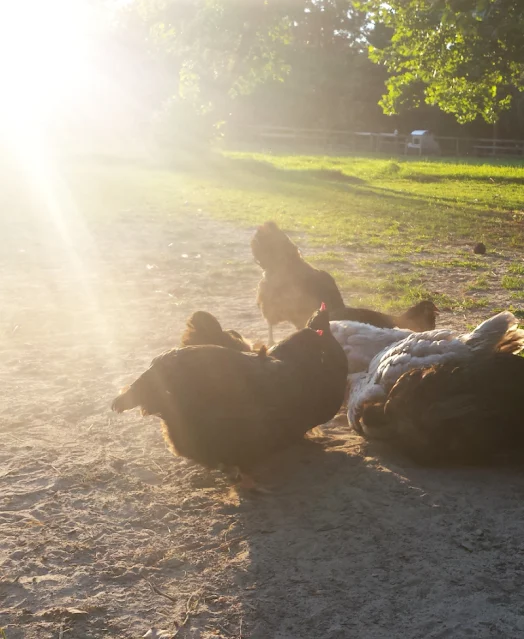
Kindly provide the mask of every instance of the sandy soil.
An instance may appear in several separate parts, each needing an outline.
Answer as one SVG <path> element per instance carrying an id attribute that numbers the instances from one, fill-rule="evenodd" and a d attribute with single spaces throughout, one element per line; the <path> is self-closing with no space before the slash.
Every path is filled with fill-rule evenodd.
<path id="1" fill-rule="evenodd" d="M 177 343 L 185 318 L 198 307 L 214 311 L 225 326 L 237 328 L 252 338 L 265 338 L 265 326 L 255 306 L 254 291 L 259 274 L 249 255 L 249 233 L 188 213 L 185 222 L 167 216 L 162 222 L 139 211 L 126 211 L 92 229 L 73 219 L 66 228 L 7 214 L 2 222 L 0 347 L 2 391 L 0 469 L 0 624 L 8 639 L 85 639 L 107 637 L 136 639 L 154 628 L 166 631 L 165 637 L 282 639 L 522 637 L 524 630 L 524 607 L 521 596 L 524 579 L 524 476 L 517 471 L 437 471 L 420 469 L 351 435 L 344 420 L 325 425 L 321 436 L 276 456 L 258 475 L 276 491 L 268 496 L 240 495 L 221 474 L 208 472 L 167 452 L 157 421 L 134 413 L 116 417 L 108 408 L 119 387 L 141 372 L 155 354 Z M 463 318 L 442 317 L 442 323 L 463 324 Z"/>

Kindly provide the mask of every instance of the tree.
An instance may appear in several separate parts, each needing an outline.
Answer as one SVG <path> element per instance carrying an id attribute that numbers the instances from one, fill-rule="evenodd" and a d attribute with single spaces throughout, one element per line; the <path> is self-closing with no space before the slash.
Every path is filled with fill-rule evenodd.
<path id="1" fill-rule="evenodd" d="M 286 3 L 275 0 L 253 0 L 247 3 L 240 0 L 137 0 L 122 10 L 121 23 L 123 30 L 141 38 L 154 65 L 160 66 L 169 71 L 164 75 L 166 93 L 186 100 L 199 110 L 215 109 L 224 114 L 230 99 L 253 90 L 256 86 L 270 79 L 281 79 L 287 71 L 280 52 L 289 42 L 291 24 L 287 15 Z"/>
<path id="2" fill-rule="evenodd" d="M 391 75 L 386 83 L 387 92 L 380 103 L 387 114 L 397 113 L 401 107 L 417 107 L 424 101 L 454 115 L 460 123 L 472 121 L 480 115 L 489 123 L 496 122 L 502 111 L 509 109 L 513 97 L 524 90 L 524 2 L 520 0 L 387 0 L 362 0 L 359 6 L 369 12 L 370 20 L 390 28 L 392 34 L 388 42 L 368 47 L 372 60 L 385 66 Z"/>
<path id="3" fill-rule="evenodd" d="M 383 90 L 386 73 L 384 69 L 374 65 L 368 60 L 366 36 L 369 30 L 369 23 L 364 12 L 358 10 L 351 0 L 301 0 L 288 9 L 288 18 L 292 26 L 290 30 L 290 42 L 280 53 L 289 70 L 282 82 L 267 82 L 258 86 L 252 95 L 244 97 L 233 106 L 236 117 L 249 122 L 255 121 L 280 125 L 320 128 L 354 129 L 381 126 L 380 121 L 385 119 L 377 104 Z"/>

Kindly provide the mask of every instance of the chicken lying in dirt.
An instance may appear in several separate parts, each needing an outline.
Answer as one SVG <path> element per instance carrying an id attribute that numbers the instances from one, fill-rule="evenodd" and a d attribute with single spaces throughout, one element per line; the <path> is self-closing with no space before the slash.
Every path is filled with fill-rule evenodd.
<path id="1" fill-rule="evenodd" d="M 217 319 L 210 313 L 203 311 L 197 311 L 187 320 L 186 327 L 181 339 L 181 346 L 212 345 L 222 346 L 228 348 L 239 351 L 248 352 L 253 350 L 251 345 L 235 330 L 223 330 Z"/>
<path id="2" fill-rule="evenodd" d="M 402 375 L 390 391 L 384 404 L 374 404 L 365 409 L 363 419 L 373 430 L 374 435 L 386 440 L 417 462 L 425 465 L 464 464 L 491 464 L 503 462 L 522 462 L 524 458 L 524 425 L 522 417 L 522 390 L 524 386 L 524 358 L 508 353 L 473 354 L 469 361 L 458 363 L 453 361 L 410 370 Z"/>
<path id="3" fill-rule="evenodd" d="M 330 332 L 329 312 L 323 307 L 308 321 L 308 327 L 296 332 L 267 351 L 263 348 L 259 353 L 247 353 L 212 345 L 187 347 L 168 351 L 155 358 L 148 369 L 113 401 L 112 409 L 118 413 L 140 406 L 143 415 L 156 415 L 162 419 L 164 436 L 174 454 L 186 457 L 207 467 L 234 470 L 243 478 L 244 487 L 254 486 L 249 474 L 254 466 L 275 452 L 301 439 L 307 431 L 332 419 L 337 413 L 344 399 L 348 369 L 346 355 Z"/>
<path id="4" fill-rule="evenodd" d="M 506 311 L 493 316 L 476 327 L 470 334 L 460 334 L 452 330 L 437 330 L 420 333 L 412 333 L 402 340 L 393 343 L 374 357 L 367 370 L 351 376 L 348 404 L 348 421 L 358 433 L 371 437 L 381 437 L 389 431 L 383 427 L 384 419 L 384 411 L 390 391 L 405 373 L 417 369 L 425 369 L 439 365 L 469 366 L 497 353 L 518 354 L 524 347 L 524 330 L 519 328 L 518 321 L 512 313 Z M 406 391 L 403 398 L 398 387 L 395 394 L 405 402 L 408 395 Z M 511 375 L 514 369 L 508 367 L 507 376 Z M 415 389 L 411 398 L 418 396 Z M 415 383 L 416 377 L 412 376 L 411 383 Z M 429 403 L 426 410 L 430 410 Z"/>

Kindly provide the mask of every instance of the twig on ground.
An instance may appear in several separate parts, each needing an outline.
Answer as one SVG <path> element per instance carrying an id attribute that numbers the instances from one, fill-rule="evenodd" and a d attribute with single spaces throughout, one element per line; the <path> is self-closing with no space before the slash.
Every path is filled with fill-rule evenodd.
<path id="1" fill-rule="evenodd" d="M 247 539 L 248 535 L 244 534 L 245 535 L 240 535 L 224 542 L 216 547 L 217 551 L 218 550 L 225 548 L 229 548 L 232 544 L 237 543 L 238 543 Z"/>
<path id="2" fill-rule="evenodd" d="M 16 469 L 11 469 L 13 470 L 9 470 L 0 475 L 0 479 L 2 479 L 10 475 L 12 475 L 18 470 Z M 2 639 L 2 635 L 0 633 L 0 639 Z M 0 630 L 1 632 L 1 628 Z"/>
<path id="3" fill-rule="evenodd" d="M 184 618 L 181 623 L 174 622 L 176 626 L 176 630 L 172 637 L 172 638 L 176 637 L 182 628 L 186 626 L 192 615 L 196 614 L 200 603 L 200 592 L 190 594 L 186 602 L 186 609 Z M 177 599 L 166 593 L 159 588 L 149 580 L 146 580 L 153 592 L 162 596 L 174 603 L 176 603 Z"/>
<path id="4" fill-rule="evenodd" d="M 151 461 L 164 475 L 167 471 L 163 468 L 153 459 L 151 459 Z"/>
<path id="5" fill-rule="evenodd" d="M 146 580 L 150 587 L 153 592 L 159 595 L 164 597 L 174 603 L 176 603 L 177 599 L 166 593 L 160 589 L 154 584 L 149 580 Z"/>
<path id="6" fill-rule="evenodd" d="M 186 626 L 192 615 L 196 614 L 198 610 L 199 605 L 200 601 L 200 593 L 198 592 L 190 595 L 186 603 L 186 611 L 185 616 L 183 620 L 178 626 L 174 634 L 173 635 L 173 639 L 178 635 L 182 628 Z"/>
<path id="7" fill-rule="evenodd" d="M 222 631 L 225 635 L 229 637 L 233 636 L 225 627 L 220 624 L 215 624 L 216 628 L 217 628 Z"/>

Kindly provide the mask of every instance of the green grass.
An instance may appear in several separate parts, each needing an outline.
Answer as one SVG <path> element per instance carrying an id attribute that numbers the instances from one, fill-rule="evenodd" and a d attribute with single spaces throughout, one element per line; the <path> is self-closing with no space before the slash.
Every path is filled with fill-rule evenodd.
<path id="1" fill-rule="evenodd" d="M 248 228 L 272 218 L 285 229 L 304 232 L 310 245 L 322 246 L 322 253 L 315 254 L 302 244 L 307 259 L 334 274 L 349 302 L 397 309 L 430 296 L 442 307 L 466 309 L 484 306 L 487 300 L 468 297 L 466 293 L 489 289 L 489 283 L 482 278 L 451 293 L 455 273 L 466 274 L 491 268 L 489 261 L 501 251 L 511 252 L 524 247 L 524 164 L 516 162 L 473 160 L 469 161 L 428 160 L 397 158 L 276 155 L 230 152 L 194 162 L 183 171 L 158 166 L 98 161 L 68 162 L 62 176 L 80 214 L 92 223 L 102 224 L 117 217 L 139 216 L 145 220 L 159 218 L 167 219 L 175 230 L 178 217 L 201 213 Z M 523 285 L 524 266 L 514 261 L 501 281 L 502 288 L 519 291 Z M 6 178 L 0 199 L 3 211 L 10 211 L 10 193 L 18 188 L 16 180 Z M 489 250 L 486 257 L 474 256 L 470 249 L 477 241 L 483 241 Z M 29 192 L 24 184 L 18 193 L 18 198 L 40 201 L 40 193 Z M 342 269 L 350 264 L 355 275 L 349 275 Z M 249 268 L 236 264 L 233 255 L 229 267 Z"/>
<path id="2" fill-rule="evenodd" d="M 327 252 L 320 253 L 313 255 L 308 256 L 308 262 L 321 266 L 330 265 L 340 264 L 344 264 L 345 260 L 344 256 L 334 251 L 325 251 Z"/>
<path id="3" fill-rule="evenodd" d="M 482 268 L 481 260 L 463 255 L 464 245 L 484 241 L 490 250 L 524 245 L 522 222 L 514 220 L 513 212 L 520 209 L 524 200 L 524 179 L 521 167 L 507 164 L 461 163 L 399 159 L 392 161 L 374 158 L 270 155 L 230 153 L 203 164 L 198 171 L 177 172 L 162 168 L 142 168 L 137 165 L 77 164 L 67 169 L 67 178 L 79 196 L 82 207 L 89 206 L 107 216 L 115 207 L 146 211 L 148 215 L 180 215 L 199 209 L 213 216 L 251 226 L 272 218 L 288 231 L 297 228 L 308 232 L 312 243 L 349 248 L 363 252 L 370 248 L 383 248 L 390 256 L 407 257 L 420 252 L 436 253 L 440 246 L 462 242 L 459 252 L 466 268 Z"/>
<path id="4" fill-rule="evenodd" d="M 424 260 L 416 260 L 411 263 L 417 266 L 436 268 L 447 268 L 460 267 L 473 270 L 484 269 L 488 268 L 485 264 L 479 261 L 475 261 L 466 259 L 455 259 L 447 260 L 428 259 Z"/>
<path id="5" fill-rule="evenodd" d="M 504 275 L 502 278 L 501 283 L 502 287 L 509 290 L 524 290 L 524 278 L 516 276 Z"/>
<path id="6" fill-rule="evenodd" d="M 467 288 L 470 291 L 484 291 L 489 289 L 489 283 L 485 276 L 481 276 L 474 281 L 469 284 Z"/>
<path id="7" fill-rule="evenodd" d="M 482 240 L 488 245 L 488 249 L 523 245 L 522 224 L 513 219 L 513 211 L 520 209 L 524 200 L 524 180 L 521 169 L 515 166 L 472 163 L 459 164 L 440 161 L 394 160 L 400 171 L 391 172 L 391 162 L 383 159 L 268 155 L 231 153 L 202 165 L 198 171 L 176 172 L 161 168 L 145 169 L 135 166 L 78 166 L 68 169 L 69 178 L 87 202 L 98 201 L 98 208 L 104 208 L 116 198 L 120 206 L 147 210 L 149 214 L 168 212 L 173 215 L 200 209 L 216 217 L 251 226 L 271 218 L 287 229 L 299 228 L 309 232 L 312 241 L 326 245 L 343 246 L 364 251 L 369 247 L 383 248 L 391 254 L 408 255 L 424 250 L 432 252 L 440 245 L 461 241 L 471 245 Z M 105 178 L 108 171 L 111 175 L 111 183 Z M 92 188 L 92 180 L 97 181 L 97 189 Z M 82 180 L 77 179 L 81 168 Z"/>
<path id="8" fill-rule="evenodd" d="M 510 265 L 508 268 L 508 272 L 513 274 L 520 275 L 524 275 L 524 264 L 518 263 L 517 263 Z"/>

